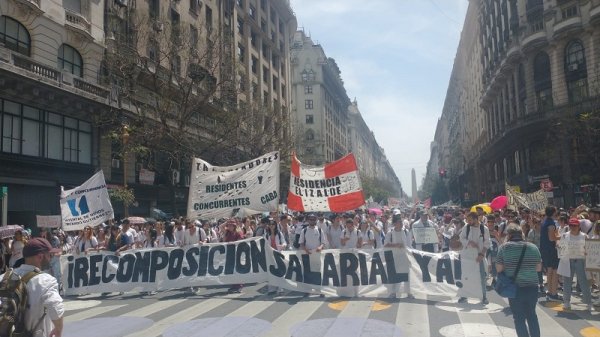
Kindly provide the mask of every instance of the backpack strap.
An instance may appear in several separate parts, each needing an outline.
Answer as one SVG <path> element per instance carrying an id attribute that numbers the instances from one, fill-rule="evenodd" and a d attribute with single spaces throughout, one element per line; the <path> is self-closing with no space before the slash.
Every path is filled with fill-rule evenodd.
<path id="1" fill-rule="evenodd" d="M 22 282 L 26 284 L 34 277 L 41 273 L 41 272 L 37 267 L 32 271 L 31 271 L 26 274 L 21 278 Z"/>

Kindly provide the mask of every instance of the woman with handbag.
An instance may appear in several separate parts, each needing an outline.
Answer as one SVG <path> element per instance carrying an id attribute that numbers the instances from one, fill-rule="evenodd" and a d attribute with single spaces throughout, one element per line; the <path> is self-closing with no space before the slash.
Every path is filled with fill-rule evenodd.
<path id="1" fill-rule="evenodd" d="M 540 332 L 539 321 L 535 310 L 538 298 L 538 278 L 537 273 L 542 269 L 540 251 L 534 244 L 524 241 L 521 227 L 517 224 L 511 222 L 507 227 L 506 231 L 508 241 L 499 247 L 496 262 L 496 268 L 498 273 L 503 273 L 516 284 L 516 293 L 514 297 L 509 299 L 509 303 L 518 337 L 540 337 Z M 499 274 L 498 283 L 501 278 Z"/>

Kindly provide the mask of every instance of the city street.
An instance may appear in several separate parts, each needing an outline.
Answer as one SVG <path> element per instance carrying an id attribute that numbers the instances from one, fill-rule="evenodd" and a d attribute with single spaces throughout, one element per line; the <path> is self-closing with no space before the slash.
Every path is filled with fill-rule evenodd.
<path id="1" fill-rule="evenodd" d="M 267 295 L 265 284 L 246 286 L 242 294 L 227 294 L 227 287 L 200 288 L 197 296 L 181 291 L 162 292 L 155 295 L 123 294 L 114 293 L 106 296 L 90 295 L 67 298 L 64 337 L 91 336 L 113 337 L 122 336 L 132 337 L 255 336 L 345 336 L 441 336 L 445 337 L 472 336 L 516 336 L 512 320 L 507 308 L 507 302 L 493 292 L 489 292 L 490 304 L 484 307 L 473 298 L 466 304 L 456 304 L 456 299 L 435 297 L 393 300 L 366 298 L 347 299 L 333 298 L 321 298 L 314 294 L 305 299 L 301 293 L 287 292 L 277 296 Z M 562 312 L 560 303 L 539 302 L 537 311 L 543 337 L 583 336 L 597 336 L 600 332 L 599 312 L 587 313 L 574 297 L 572 312 Z"/>

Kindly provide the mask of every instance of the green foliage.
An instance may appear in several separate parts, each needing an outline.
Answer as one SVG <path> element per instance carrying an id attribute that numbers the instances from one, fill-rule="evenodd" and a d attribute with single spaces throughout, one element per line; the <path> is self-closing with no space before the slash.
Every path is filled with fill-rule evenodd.
<path id="1" fill-rule="evenodd" d="M 133 204 L 135 202 L 135 198 L 133 189 L 129 188 L 120 187 L 118 188 L 110 189 L 109 192 L 109 196 L 111 200 L 111 202 L 114 202 L 121 203 L 126 206 Z"/>

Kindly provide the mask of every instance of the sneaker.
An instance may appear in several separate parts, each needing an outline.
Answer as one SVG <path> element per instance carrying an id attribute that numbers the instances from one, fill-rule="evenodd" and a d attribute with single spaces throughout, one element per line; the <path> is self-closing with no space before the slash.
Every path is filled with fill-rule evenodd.
<path id="1" fill-rule="evenodd" d="M 558 302 L 562 301 L 562 297 L 557 294 L 555 295 L 547 294 L 546 299 L 548 301 L 558 301 Z"/>
<path id="2" fill-rule="evenodd" d="M 459 298 L 457 303 L 465 303 L 467 302 L 467 298 L 465 297 L 461 297 Z"/>
<path id="3" fill-rule="evenodd" d="M 396 293 L 392 293 L 387 297 L 391 299 L 396 299 L 397 297 Z"/>
<path id="4" fill-rule="evenodd" d="M 320 298 L 324 298 L 326 296 L 324 294 L 320 294 L 319 296 Z"/>
<path id="5" fill-rule="evenodd" d="M 587 311 L 589 312 L 593 312 L 594 310 L 594 308 L 592 304 L 588 304 L 587 307 Z"/>
<path id="6" fill-rule="evenodd" d="M 413 294 L 409 293 L 410 294 L 407 294 L 406 298 L 409 299 L 415 299 L 415 296 Z"/>
<path id="7" fill-rule="evenodd" d="M 481 302 L 482 305 L 486 305 L 490 303 L 489 302 L 487 298 L 483 298 Z"/>

